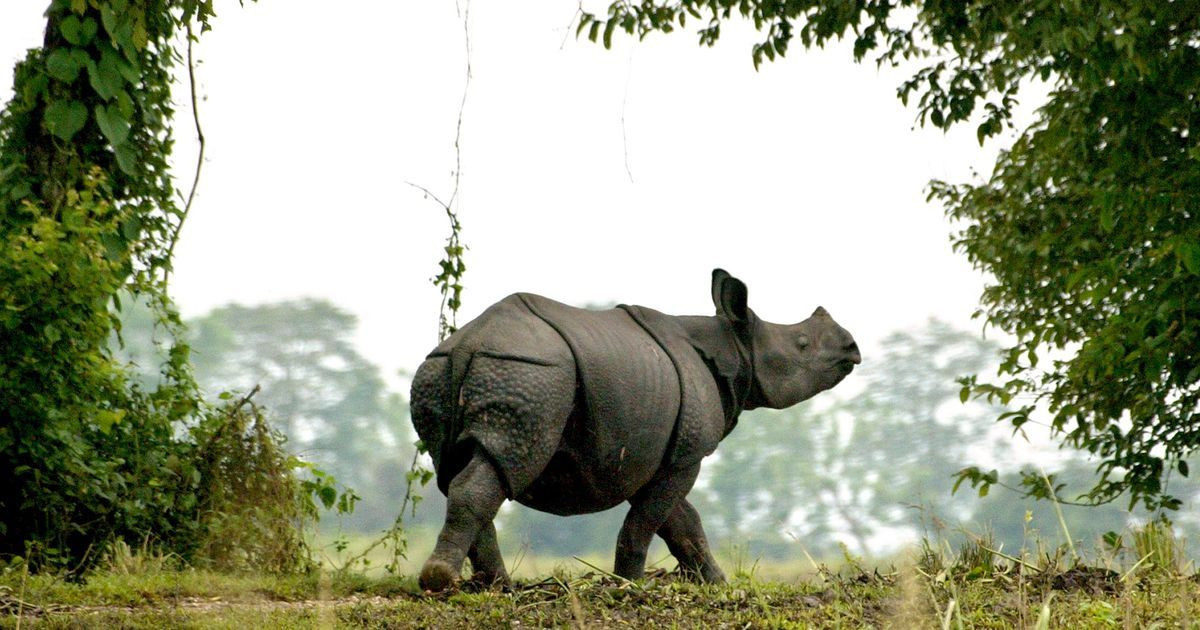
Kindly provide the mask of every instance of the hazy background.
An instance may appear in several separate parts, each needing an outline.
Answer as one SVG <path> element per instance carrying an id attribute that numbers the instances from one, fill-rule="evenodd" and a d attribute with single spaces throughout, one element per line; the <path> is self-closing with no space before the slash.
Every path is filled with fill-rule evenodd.
<path id="1" fill-rule="evenodd" d="M 941 209 L 924 203 L 924 186 L 933 177 L 960 179 L 991 164 L 996 145 L 980 149 L 970 127 L 951 133 L 913 128 L 914 116 L 893 95 L 905 73 L 852 64 L 848 49 L 803 53 L 754 72 L 749 52 L 754 33 L 730 29 L 716 49 L 699 48 L 688 34 L 636 43 L 617 37 L 612 51 L 574 38 L 574 5 L 545 1 L 523 3 L 475 2 L 470 10 L 473 76 L 462 123 L 461 217 L 468 251 L 464 317 L 469 318 L 502 296 L 524 289 L 574 303 L 615 301 L 647 304 L 674 313 L 711 313 L 708 285 L 710 268 L 721 265 L 750 284 L 752 305 L 766 319 L 795 322 L 821 304 L 857 336 L 869 358 L 886 332 L 920 323 L 932 315 L 966 326 L 983 283 L 962 257 L 952 254 Z M 198 46 L 202 119 L 209 145 L 201 188 L 178 249 L 173 294 L 186 314 L 199 314 L 227 302 L 253 304 L 300 296 L 325 296 L 360 316 L 359 348 L 389 372 L 416 365 L 435 340 L 438 297 L 430 282 L 447 230 L 441 210 L 405 181 L 448 195 L 454 163 L 453 140 L 465 74 L 462 21 L 451 2 L 394 2 L 270 0 L 256 3 L 218 2 L 219 20 Z M 41 38 L 43 0 L 6 0 L 0 7 L 0 60 L 8 66 Z M 196 152 L 185 87 L 179 86 L 176 161 L 181 183 L 189 183 Z"/>
<path id="2" fill-rule="evenodd" d="M 1011 133 L 980 148 L 972 124 L 948 133 L 915 127 L 914 112 L 895 99 L 895 89 L 910 71 L 854 64 L 847 46 L 804 52 L 754 71 L 750 57 L 751 29 L 726 29 L 716 48 L 700 48 L 688 33 L 639 43 L 617 36 L 612 50 L 574 38 L 573 5 L 542 0 L 520 4 L 478 0 L 469 7 L 471 77 L 462 118 L 460 212 L 468 268 L 461 324 L 509 292 L 533 291 L 573 304 L 642 303 L 675 314 L 710 314 L 709 273 L 717 265 L 748 282 L 752 308 L 769 321 L 798 321 L 822 304 L 859 339 L 865 365 L 834 392 L 784 414 L 749 416 L 708 465 L 695 496 L 717 545 L 747 544 L 749 556 L 796 557 L 797 540 L 826 555 L 843 543 L 856 552 L 889 552 L 938 517 L 957 522 L 999 521 L 1005 536 L 1021 536 L 1025 504 L 994 496 L 986 510 L 964 496 L 949 500 L 950 473 L 969 462 L 1014 467 L 1038 450 L 992 424 L 993 410 L 959 405 L 952 377 L 989 366 L 991 348 L 979 340 L 980 322 L 970 319 L 985 280 L 950 248 L 951 227 L 923 193 L 930 178 L 961 180 L 988 169 Z M 436 342 L 439 295 L 430 282 L 448 232 L 443 211 L 406 182 L 449 196 L 455 167 L 454 138 L 466 74 L 463 14 L 445 0 L 399 2 L 266 0 L 244 6 L 220 1 L 214 28 L 197 46 L 200 114 L 209 145 L 199 193 L 177 249 L 172 294 L 192 325 L 200 379 L 214 391 L 263 384 L 263 400 L 275 410 L 296 447 L 360 488 L 365 499 L 353 528 L 370 531 L 385 526 L 394 514 L 411 452 L 404 377 Z M 578 549 L 552 537 L 563 529 L 556 519 L 510 510 L 501 517 L 506 546 L 562 555 L 612 546 L 619 514 L 603 515 L 571 530 Z M 0 4 L 0 62 L 7 68 L 40 41 L 45 0 L 6 0 Z M 182 189 L 192 178 L 196 149 L 185 85 L 178 86 L 175 161 Z M 1104 517 L 1080 516 L 1080 526 L 1119 527 L 1125 517 L 1117 505 Z M 134 338 L 130 351 L 153 376 L 152 361 Z M 439 505 L 430 499 L 422 519 L 437 521 Z M 8 99 L 11 75 L 5 72 L 0 98 Z"/>

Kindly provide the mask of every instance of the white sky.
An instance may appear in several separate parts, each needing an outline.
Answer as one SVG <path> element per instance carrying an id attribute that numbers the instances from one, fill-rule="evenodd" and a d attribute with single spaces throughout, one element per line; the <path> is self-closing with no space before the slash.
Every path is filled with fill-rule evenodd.
<path id="1" fill-rule="evenodd" d="M 903 108 L 894 91 L 910 70 L 878 72 L 872 64 L 854 65 L 847 46 L 807 53 L 796 43 L 789 57 L 754 72 L 749 50 L 756 37 L 748 28 L 726 28 L 716 49 L 698 48 L 693 29 L 639 43 L 618 35 L 613 51 L 574 37 L 573 2 L 476 0 L 470 14 L 473 74 L 463 120 L 461 206 L 468 265 L 463 322 L 511 291 L 532 291 L 570 303 L 618 301 L 643 304 L 676 314 L 709 314 L 709 270 L 719 265 L 749 283 L 751 306 L 769 321 L 800 321 L 820 303 L 857 337 L 868 362 L 885 334 L 935 316 L 969 328 L 983 281 L 951 247 L 941 209 L 923 200 L 929 178 L 966 179 L 972 168 L 987 173 L 998 146 L 978 147 L 972 125 L 949 133 L 914 128 L 915 110 Z M 242 8 L 227 0 L 218 3 L 219 18 L 200 44 L 201 115 L 209 146 L 201 187 L 177 250 L 173 294 L 188 317 L 231 301 L 250 304 L 304 296 L 326 297 L 360 316 L 360 350 L 390 372 L 416 366 L 436 341 L 438 294 L 430 283 L 448 229 L 440 208 L 404 182 L 419 183 L 444 197 L 450 194 L 454 131 L 465 72 L 462 20 L 447 0 L 383 1 L 265 0 Z M 46 0 L 4 0 L 0 5 L 0 64 L 7 68 L 40 40 Z M 183 86 L 179 87 L 176 160 L 185 192 L 196 150 Z M 0 99 L 10 95 L 11 70 L 4 70 Z"/>

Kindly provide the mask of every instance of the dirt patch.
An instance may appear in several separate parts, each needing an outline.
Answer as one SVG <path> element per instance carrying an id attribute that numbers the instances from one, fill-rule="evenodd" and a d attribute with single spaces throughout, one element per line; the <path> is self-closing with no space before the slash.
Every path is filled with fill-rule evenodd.
<path id="1" fill-rule="evenodd" d="M 1034 580 L 1056 591 L 1081 592 L 1097 595 L 1114 593 L 1119 590 L 1120 582 L 1120 576 L 1115 572 L 1104 568 L 1080 566 L 1050 575 L 1042 576 Z"/>

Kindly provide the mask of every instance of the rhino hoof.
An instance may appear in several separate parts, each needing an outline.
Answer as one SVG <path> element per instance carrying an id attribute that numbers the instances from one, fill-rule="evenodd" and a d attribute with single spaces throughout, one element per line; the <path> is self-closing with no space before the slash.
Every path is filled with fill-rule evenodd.
<path id="1" fill-rule="evenodd" d="M 420 588 L 427 591 L 436 592 L 444 591 L 452 585 L 457 577 L 456 573 L 447 563 L 435 560 L 431 560 L 426 563 L 421 572 L 419 579 L 419 584 Z"/>
<path id="2" fill-rule="evenodd" d="M 506 573 L 489 573 L 480 571 L 473 574 L 469 580 L 472 585 L 484 588 L 503 588 L 510 585 L 510 580 Z"/>

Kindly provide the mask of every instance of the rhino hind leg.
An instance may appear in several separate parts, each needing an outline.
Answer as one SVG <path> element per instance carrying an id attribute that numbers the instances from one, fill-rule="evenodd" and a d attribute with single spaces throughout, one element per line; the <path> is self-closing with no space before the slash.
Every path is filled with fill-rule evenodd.
<path id="1" fill-rule="evenodd" d="M 665 540 L 672 555 L 677 559 L 680 572 L 690 578 L 705 582 L 721 583 L 725 581 L 725 576 L 713 558 L 698 512 L 686 499 L 681 499 L 677 504 L 675 509 L 656 533 Z"/>
<path id="2" fill-rule="evenodd" d="M 618 536 L 615 558 L 614 571 L 617 575 L 630 580 L 641 579 L 644 575 L 647 551 L 653 536 L 664 526 L 691 489 L 700 470 L 700 463 L 687 468 L 661 473 L 653 478 L 630 499 L 631 506 Z"/>
<path id="3" fill-rule="evenodd" d="M 486 585 L 507 584 L 509 579 L 498 545 L 496 531 L 493 523 L 489 521 L 478 533 L 468 552 L 473 574 L 472 580 Z"/>
<path id="4" fill-rule="evenodd" d="M 475 448 L 483 451 L 497 468 L 509 499 L 521 495 L 547 466 L 560 443 L 575 400 L 575 366 L 547 364 L 513 358 L 489 356 L 480 353 L 475 356 L 459 392 L 462 409 L 463 432 L 458 436 L 455 448 L 464 455 L 458 461 L 467 462 Z M 446 466 L 446 473 L 456 474 L 453 466 Z"/>
<path id="5" fill-rule="evenodd" d="M 495 539 L 492 521 L 505 498 L 505 492 L 498 472 L 487 456 L 477 450 L 468 465 L 449 483 L 445 523 L 438 538 L 435 549 L 420 573 L 419 584 L 422 589 L 436 592 L 444 590 L 457 581 L 461 574 L 463 562 L 474 543 L 477 551 L 484 551 L 480 558 L 488 556 L 487 544 L 480 546 L 476 542 L 481 532 L 489 528 L 493 544 Z M 503 568 L 498 549 L 494 548 L 494 560 Z"/>

